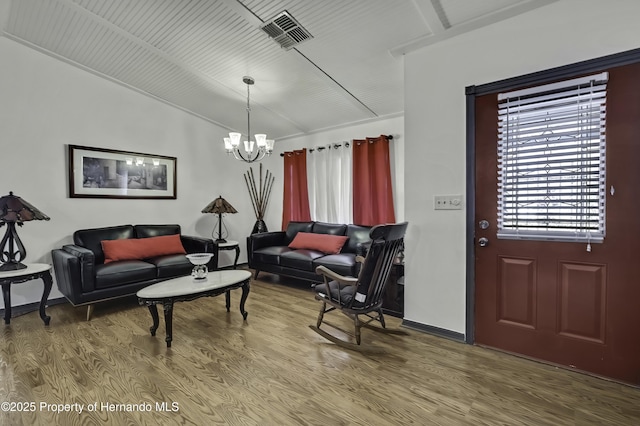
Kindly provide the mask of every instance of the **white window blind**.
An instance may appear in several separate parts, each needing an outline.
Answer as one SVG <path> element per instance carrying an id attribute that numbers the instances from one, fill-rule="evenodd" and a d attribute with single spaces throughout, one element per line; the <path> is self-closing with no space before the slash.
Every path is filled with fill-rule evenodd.
<path id="1" fill-rule="evenodd" d="M 500 94 L 498 116 L 498 238 L 579 241 L 602 241 L 605 235 L 605 133 L 607 72 L 596 75 Z"/>

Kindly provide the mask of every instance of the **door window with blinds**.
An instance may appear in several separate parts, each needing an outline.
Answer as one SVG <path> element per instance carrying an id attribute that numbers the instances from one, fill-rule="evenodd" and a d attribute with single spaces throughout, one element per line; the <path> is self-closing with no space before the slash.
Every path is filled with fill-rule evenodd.
<path id="1" fill-rule="evenodd" d="M 605 141 L 607 72 L 596 75 L 499 94 L 498 129 L 498 238 L 511 239 L 522 239 L 601 242 L 605 235 Z"/>

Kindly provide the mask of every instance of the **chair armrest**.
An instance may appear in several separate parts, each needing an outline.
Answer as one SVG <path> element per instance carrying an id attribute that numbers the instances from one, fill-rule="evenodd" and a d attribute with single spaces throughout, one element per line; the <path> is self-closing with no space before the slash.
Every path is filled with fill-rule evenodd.
<path id="1" fill-rule="evenodd" d="M 334 280 L 342 284 L 354 286 L 358 284 L 358 279 L 354 277 L 347 277 L 339 274 L 331 270 L 326 267 L 321 265 L 316 268 L 316 274 L 321 275 L 325 278 L 325 283 L 327 278 L 330 280 Z"/>
<path id="2" fill-rule="evenodd" d="M 95 255 L 91 250 L 77 245 L 65 245 L 60 249 L 56 249 L 52 250 L 52 256 L 57 283 L 60 290 L 66 296 L 73 301 L 74 295 L 79 295 L 95 290 Z"/>
<path id="3" fill-rule="evenodd" d="M 212 239 L 193 236 L 181 235 L 181 241 L 185 250 L 188 254 L 197 253 L 213 253 L 214 255 L 206 267 L 210 270 L 218 270 L 218 257 L 219 251 L 218 244 Z"/>

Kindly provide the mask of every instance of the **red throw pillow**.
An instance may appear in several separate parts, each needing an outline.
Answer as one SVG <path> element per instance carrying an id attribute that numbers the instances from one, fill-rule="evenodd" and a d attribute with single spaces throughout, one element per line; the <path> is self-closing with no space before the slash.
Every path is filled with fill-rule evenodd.
<path id="1" fill-rule="evenodd" d="M 101 241 L 102 248 L 105 256 L 105 264 L 115 261 L 124 260 L 136 260 L 149 258 L 162 255 L 179 254 L 187 254 L 182 244 L 179 234 L 137 239 L 129 239 L 107 240 Z"/>
<path id="2" fill-rule="evenodd" d="M 298 232 L 292 242 L 288 246 L 289 248 L 296 249 L 307 249 L 320 251 L 326 254 L 339 254 L 348 237 L 346 236 L 341 236 L 325 234 L 321 234 L 302 232 Z"/>

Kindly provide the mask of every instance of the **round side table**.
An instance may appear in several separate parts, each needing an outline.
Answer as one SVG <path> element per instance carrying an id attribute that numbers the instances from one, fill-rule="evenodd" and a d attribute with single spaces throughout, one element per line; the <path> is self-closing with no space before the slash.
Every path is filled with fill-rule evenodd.
<path id="1" fill-rule="evenodd" d="M 233 268 L 234 269 L 236 269 L 237 265 L 238 257 L 239 259 L 240 250 L 238 241 L 228 240 L 225 242 L 218 242 L 218 249 L 221 250 L 235 250 L 236 252 Z"/>

